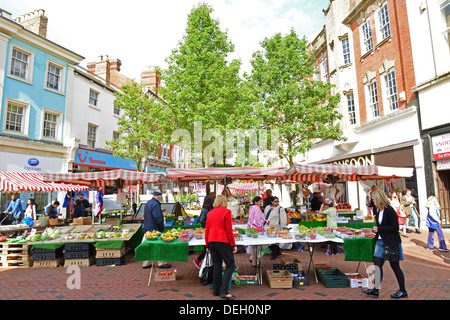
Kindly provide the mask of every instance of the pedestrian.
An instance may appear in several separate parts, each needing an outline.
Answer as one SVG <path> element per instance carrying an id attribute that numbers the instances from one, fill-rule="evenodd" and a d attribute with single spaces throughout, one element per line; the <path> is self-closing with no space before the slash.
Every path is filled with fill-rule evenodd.
<path id="1" fill-rule="evenodd" d="M 249 216 L 248 221 L 247 228 L 256 228 L 263 229 L 266 223 L 265 217 L 263 212 L 262 212 L 261 208 L 263 201 L 262 197 L 257 196 L 256 195 L 252 201 L 252 205 L 249 208 Z M 256 262 L 254 246 L 248 246 L 246 250 L 250 255 L 249 259 L 250 263 Z M 257 265 L 253 265 L 254 267 Z"/>
<path id="2" fill-rule="evenodd" d="M 273 197 L 270 205 L 266 206 L 264 212 L 266 222 L 267 221 L 266 225 L 273 227 L 278 231 L 280 231 L 287 226 L 287 215 L 284 209 L 279 204 L 279 197 Z M 273 244 L 268 247 L 271 249 L 271 260 L 275 260 L 278 256 L 282 254 L 281 250 L 278 244 Z"/>
<path id="3" fill-rule="evenodd" d="M 421 233 L 419 229 L 419 222 L 417 214 L 416 202 L 414 197 L 412 196 L 411 191 L 410 189 L 406 189 L 405 195 L 401 198 L 401 204 L 403 204 L 408 215 L 406 219 L 406 223 L 407 233 L 411 232 L 408 227 L 409 225 L 409 218 L 412 217 L 414 225 L 415 231 L 415 232 L 420 234 Z"/>
<path id="4" fill-rule="evenodd" d="M 48 210 L 54 203 L 55 202 L 57 201 L 57 198 L 53 198 L 51 202 L 48 204 L 47 205 L 44 209 L 45 214 L 48 214 Z M 61 208 L 57 207 L 57 214 L 60 214 L 60 209 Z"/>
<path id="5" fill-rule="evenodd" d="M 371 193 L 375 204 L 374 210 L 376 226 L 373 229 L 376 234 L 374 238 L 375 246 L 373 257 L 375 268 L 375 283 L 374 288 L 361 291 L 365 294 L 378 297 L 380 287 L 383 277 L 383 265 L 385 260 L 389 260 L 390 265 L 394 273 L 400 289 L 390 297 L 394 298 L 403 298 L 408 296 L 406 291 L 404 274 L 400 267 L 400 261 L 404 259 L 399 232 L 398 215 L 391 206 L 388 198 L 384 192 L 378 190 Z"/>
<path id="6" fill-rule="evenodd" d="M 370 216 L 372 217 L 373 215 L 374 205 L 375 207 L 374 202 L 372 197 L 372 193 L 378 190 L 379 190 L 377 185 L 373 185 L 371 186 L 371 190 L 367 195 L 367 201 L 366 205 L 368 209 L 369 215 Z"/>
<path id="7" fill-rule="evenodd" d="M 59 214 L 59 210 L 58 209 L 60 204 L 59 201 L 54 201 L 51 206 L 48 208 L 47 213 L 48 217 L 51 219 L 56 219 Z"/>
<path id="8" fill-rule="evenodd" d="M 447 246 L 446 245 L 443 231 L 440 225 L 440 206 L 435 196 L 430 196 L 427 200 L 426 206 L 425 206 L 428 210 L 427 219 L 426 224 L 429 230 L 428 237 L 427 245 L 427 249 L 434 250 L 434 233 L 436 232 L 438 235 L 439 248 L 438 249 L 439 251 L 448 252 Z"/>
<path id="9" fill-rule="evenodd" d="M 13 215 L 13 224 L 19 224 L 22 218 L 23 212 L 21 201 L 21 200 L 16 198 L 14 194 L 12 195 L 11 196 L 11 200 L 9 204 L 9 205 L 5 211 L 8 212 L 10 212 L 11 211 Z"/>
<path id="10" fill-rule="evenodd" d="M 399 218 L 399 229 L 403 231 L 404 232 L 400 234 L 403 235 L 401 236 L 408 237 L 406 233 L 407 228 L 406 227 L 406 212 L 403 205 L 402 205 L 398 199 L 397 193 L 393 190 L 389 192 L 389 196 L 390 204 L 393 207 L 397 214 Z"/>
<path id="11" fill-rule="evenodd" d="M 160 202 L 162 198 L 162 193 L 159 191 L 153 191 L 153 197 L 145 204 L 144 211 L 144 233 L 149 232 L 155 231 L 164 232 L 164 217 L 161 208 L 161 204 Z M 169 268 L 172 266 L 162 261 L 158 261 L 158 268 Z M 150 261 L 143 261 L 143 269 L 151 267 Z"/>
<path id="12" fill-rule="evenodd" d="M 212 196 L 208 194 L 204 199 L 199 220 L 200 223 L 202 228 L 206 228 L 207 214 L 213 209 L 214 209 L 213 205 L 214 201 Z M 193 262 L 200 270 L 202 260 L 204 259 L 206 252 L 206 247 L 202 252 L 197 258 L 193 260 Z"/>
<path id="13" fill-rule="evenodd" d="M 27 201 L 27 206 L 24 213 L 24 218 L 32 218 L 30 219 L 35 220 L 37 219 L 36 208 L 33 198 L 29 198 Z"/>
<path id="14" fill-rule="evenodd" d="M 230 300 L 234 298 L 234 296 L 228 293 L 228 288 L 231 277 L 235 267 L 235 262 L 234 255 L 237 251 L 232 228 L 232 219 L 231 210 L 227 208 L 227 201 L 225 196 L 221 195 L 217 195 L 213 205 L 214 209 L 208 212 L 205 231 L 205 244 L 208 252 L 210 252 L 213 265 L 213 295 Z M 222 267 L 223 261 L 225 264 L 225 269 L 222 276 Z"/>
<path id="15" fill-rule="evenodd" d="M 322 204 L 319 210 L 319 214 L 324 215 L 326 216 L 327 220 L 327 228 L 333 229 L 337 229 L 337 211 L 335 207 L 333 206 L 333 202 L 332 200 L 326 199 Z M 329 255 L 334 255 L 338 253 L 337 247 L 337 243 L 332 241 L 328 241 L 327 246 L 327 250 L 326 254 Z"/>
<path id="16" fill-rule="evenodd" d="M 323 203 L 323 198 L 321 198 L 321 196 L 320 192 L 314 192 L 313 195 L 313 197 L 310 204 L 311 204 L 311 211 L 319 211 Z"/>
<path id="17" fill-rule="evenodd" d="M 272 194 L 272 190 L 271 189 L 267 189 L 265 193 L 265 197 L 263 197 L 263 206 L 264 210 L 267 206 L 270 206 L 273 199 L 274 198 Z"/>
<path id="18" fill-rule="evenodd" d="M 83 217 L 87 216 L 86 215 L 85 207 L 80 199 L 78 199 L 75 201 L 75 205 L 72 217 L 73 219 Z"/>

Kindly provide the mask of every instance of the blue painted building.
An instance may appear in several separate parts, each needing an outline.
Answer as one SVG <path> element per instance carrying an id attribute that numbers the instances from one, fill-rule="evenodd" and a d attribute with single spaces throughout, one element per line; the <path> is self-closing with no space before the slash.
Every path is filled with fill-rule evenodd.
<path id="1" fill-rule="evenodd" d="M 67 112 L 71 109 L 74 66 L 80 63 L 85 58 L 45 38 L 47 20 L 42 9 L 12 20 L 11 16 L 3 10 L 0 19 L 0 103 L 1 107 L 0 118 L 0 171 L 40 172 L 67 172 L 68 148 L 64 146 L 65 119 Z M 31 166 L 27 163 L 30 158 L 38 159 L 39 165 Z"/>

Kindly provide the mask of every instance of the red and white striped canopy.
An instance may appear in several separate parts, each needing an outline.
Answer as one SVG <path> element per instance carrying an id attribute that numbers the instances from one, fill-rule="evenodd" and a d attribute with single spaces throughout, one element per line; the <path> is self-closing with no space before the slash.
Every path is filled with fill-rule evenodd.
<path id="1" fill-rule="evenodd" d="M 258 191 L 264 192 L 266 188 L 266 187 L 258 182 L 236 182 L 236 181 L 232 183 L 227 185 L 227 187 L 232 193 L 237 194 L 244 194 L 247 192 L 256 191 L 260 190 Z M 196 188 L 197 191 L 205 190 L 206 189 L 206 185 L 197 185 Z M 217 191 L 219 194 L 223 191 L 224 187 L 222 184 L 218 184 L 220 185 L 217 185 Z"/>
<path id="2" fill-rule="evenodd" d="M 119 169 L 118 170 L 91 172 L 72 173 L 50 174 L 44 174 L 44 181 L 63 182 L 72 182 L 86 185 L 92 188 L 96 188 L 106 186 L 114 186 L 119 179 L 121 179 L 124 187 L 131 185 L 151 183 L 165 180 L 165 173 L 150 173 Z"/>
<path id="3" fill-rule="evenodd" d="M 405 168 L 387 167 L 372 165 L 358 166 L 334 164 L 296 164 L 289 169 L 286 176 L 281 180 L 284 182 L 298 182 L 302 181 L 311 182 L 323 181 L 331 176 L 339 178 L 339 181 L 352 181 L 369 180 L 392 179 L 406 177 L 411 177 L 413 174 L 413 168 Z"/>
<path id="4" fill-rule="evenodd" d="M 8 172 L 0 172 L 0 186 L 1 192 L 40 192 L 63 191 L 61 192 L 70 191 L 79 191 L 83 190 L 88 189 L 88 186 L 76 184 L 68 183 L 69 184 L 63 183 L 45 182 L 42 174 L 32 173 Z"/>
<path id="5" fill-rule="evenodd" d="M 171 181 L 195 181 L 218 180 L 228 177 L 233 179 L 246 180 L 251 180 L 260 181 L 281 178 L 286 175 L 286 169 L 284 168 L 249 167 L 211 167 L 207 168 L 177 169 L 171 169 L 167 170 L 167 179 Z"/>

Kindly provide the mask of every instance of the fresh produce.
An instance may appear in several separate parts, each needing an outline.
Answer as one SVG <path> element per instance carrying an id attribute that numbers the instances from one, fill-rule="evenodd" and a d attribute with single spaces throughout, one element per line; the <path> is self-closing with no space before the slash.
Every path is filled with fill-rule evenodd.
<path id="1" fill-rule="evenodd" d="M 1 236 L 0 238 L 0 242 L 3 242 L 7 240 L 7 236 Z"/>
<path id="2" fill-rule="evenodd" d="M 154 231 L 147 231 L 145 235 L 147 239 L 153 239 L 158 237 L 158 236 L 162 233 L 156 230 L 152 230 Z"/>

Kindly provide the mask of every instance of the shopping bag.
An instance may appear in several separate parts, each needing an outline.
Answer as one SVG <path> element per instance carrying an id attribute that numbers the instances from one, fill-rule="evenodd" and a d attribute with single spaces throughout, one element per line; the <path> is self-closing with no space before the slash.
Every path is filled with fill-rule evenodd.
<path id="1" fill-rule="evenodd" d="M 210 253 L 206 253 L 206 254 L 199 272 L 200 280 L 201 284 L 204 285 L 212 284 L 213 280 L 212 275 L 213 269 L 212 264 L 210 258 Z"/>

